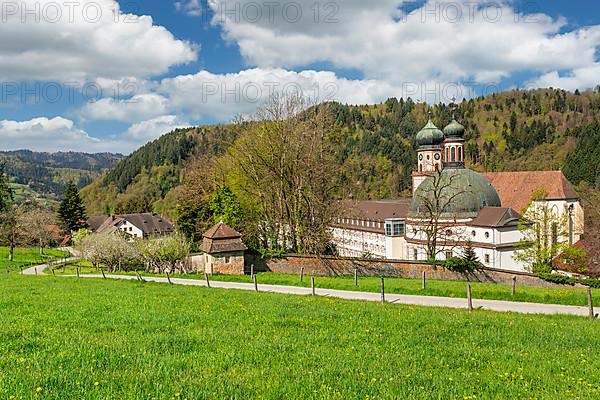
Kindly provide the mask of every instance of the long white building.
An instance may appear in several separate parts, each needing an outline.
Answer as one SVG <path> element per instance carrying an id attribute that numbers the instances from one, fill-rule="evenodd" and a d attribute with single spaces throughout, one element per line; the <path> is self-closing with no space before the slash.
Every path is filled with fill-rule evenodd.
<path id="1" fill-rule="evenodd" d="M 417 170 L 413 174 L 413 197 L 408 199 L 355 202 L 347 202 L 332 229 L 333 239 L 340 256 L 378 258 L 400 260 L 428 260 L 428 232 L 431 228 L 431 207 L 433 203 L 441 204 L 441 214 L 436 218 L 438 227 L 436 259 L 445 259 L 461 255 L 468 244 L 473 247 L 482 264 L 490 268 L 519 271 L 524 271 L 527 267 L 515 259 L 515 248 L 524 235 L 519 229 L 519 221 L 535 207 L 547 207 L 565 223 L 557 231 L 566 233 L 551 239 L 562 242 L 577 243 L 584 233 L 584 212 L 576 192 L 561 171 L 507 172 L 480 174 L 465 167 L 464 158 L 464 127 L 455 120 L 441 132 L 431 121 L 417 134 L 418 154 Z M 534 193 L 544 193 L 544 197 L 536 202 L 530 202 Z"/>

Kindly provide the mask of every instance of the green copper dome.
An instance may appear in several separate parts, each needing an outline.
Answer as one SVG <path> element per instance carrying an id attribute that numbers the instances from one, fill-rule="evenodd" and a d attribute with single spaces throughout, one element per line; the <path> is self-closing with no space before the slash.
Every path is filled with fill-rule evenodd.
<path id="1" fill-rule="evenodd" d="M 485 207 L 501 207 L 500 199 L 495 189 L 483 175 L 469 169 L 459 168 L 457 169 L 445 169 L 426 179 L 418 188 L 413 197 L 409 217 L 416 218 L 431 218 L 433 205 L 438 203 L 441 213 L 439 218 L 447 220 L 475 218 L 480 210 Z"/>
<path id="2" fill-rule="evenodd" d="M 419 146 L 438 146 L 442 144 L 444 139 L 444 133 L 436 127 L 433 123 L 430 118 L 426 125 L 416 136 L 416 141 Z"/>
<path id="3" fill-rule="evenodd" d="M 447 138 L 463 138 L 465 130 L 465 127 L 458 122 L 454 119 L 453 119 L 451 123 L 447 126 L 444 129 L 444 133 Z"/>

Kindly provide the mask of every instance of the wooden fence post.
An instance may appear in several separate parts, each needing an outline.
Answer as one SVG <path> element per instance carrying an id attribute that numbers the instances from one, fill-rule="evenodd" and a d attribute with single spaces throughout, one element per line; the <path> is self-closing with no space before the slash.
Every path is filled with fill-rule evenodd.
<path id="1" fill-rule="evenodd" d="M 469 312 L 472 312 L 473 310 L 472 296 L 471 285 L 469 284 L 467 284 L 467 292 L 468 308 Z"/>
<path id="2" fill-rule="evenodd" d="M 80 277 L 79 267 L 76 267 L 76 270 L 77 278 L 81 278 Z"/>
<path id="3" fill-rule="evenodd" d="M 254 264 L 251 264 L 251 270 L 250 268 L 251 276 L 252 278 L 254 275 Z"/>
<path id="4" fill-rule="evenodd" d="M 312 296 L 316 296 L 315 279 L 314 273 L 311 277 L 311 282 Z"/>
<path id="5" fill-rule="evenodd" d="M 34 267 L 35 275 L 37 276 L 38 275 L 38 271 L 37 267 Z"/>
<path id="6" fill-rule="evenodd" d="M 381 303 L 384 304 L 385 302 L 385 286 L 384 279 L 385 278 L 381 277 Z"/>
<path id="7" fill-rule="evenodd" d="M 205 272 L 205 277 L 206 283 L 208 288 L 211 288 L 210 283 L 210 282 L 209 278 L 208 273 Z"/>
<path id="8" fill-rule="evenodd" d="M 169 284 L 173 284 L 172 283 L 169 272 L 165 271 L 166 273 L 167 279 Z"/>
<path id="9" fill-rule="evenodd" d="M 515 276 L 513 276 L 512 281 L 511 296 L 514 296 L 516 292 L 516 283 L 517 277 Z"/>
<path id="10" fill-rule="evenodd" d="M 300 282 L 303 282 L 304 268 L 305 267 L 301 267 L 300 274 Z"/>
<path id="11" fill-rule="evenodd" d="M 253 276 L 253 280 L 255 291 L 257 292 L 259 291 L 258 289 L 257 276 L 255 273 Z"/>
<path id="12" fill-rule="evenodd" d="M 426 271 L 422 271 L 422 289 L 425 290 L 426 288 Z"/>
<path id="13" fill-rule="evenodd" d="M 50 269 L 52 273 L 53 277 L 55 277 L 55 272 L 54 268 L 50 268 Z"/>
<path id="14" fill-rule="evenodd" d="M 103 269 L 101 268 L 100 270 L 102 274 L 103 279 L 106 279 L 106 276 Z"/>
<path id="15" fill-rule="evenodd" d="M 354 270 L 354 285 L 357 286 L 358 286 L 358 268 L 355 267 Z"/>
<path id="16" fill-rule="evenodd" d="M 587 290 L 587 296 L 589 312 L 589 317 L 592 321 L 595 318 L 594 311 L 593 301 L 592 296 L 592 292 L 591 287 L 588 287 Z"/>
<path id="17" fill-rule="evenodd" d="M 144 282 L 144 281 L 139 272 L 139 271 L 136 270 L 136 272 L 135 270 L 136 276 L 138 280 L 138 281 L 143 282 Z"/>
<path id="18" fill-rule="evenodd" d="M 19 266 L 20 270 L 20 274 L 23 275 L 23 267 L 21 266 Z"/>

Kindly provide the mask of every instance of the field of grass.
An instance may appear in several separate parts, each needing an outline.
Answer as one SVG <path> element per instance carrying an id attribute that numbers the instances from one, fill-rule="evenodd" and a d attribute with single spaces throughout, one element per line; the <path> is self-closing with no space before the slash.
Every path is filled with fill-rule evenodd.
<path id="1" fill-rule="evenodd" d="M 534 316 L 426 308 L 292 296 L 147 283 L 22 276 L 14 274 L 0 276 L 0 399 L 247 399 L 428 399 L 515 399 L 600 398 L 600 369 L 598 324 L 582 318 L 562 316 Z"/>
<path id="2" fill-rule="evenodd" d="M 9 249 L 6 247 L 0 247 L 0 269 L 5 270 L 7 266 L 12 269 L 21 266 L 36 264 L 41 264 L 49 261 L 50 260 L 54 260 L 65 257 L 69 257 L 68 253 L 61 250 L 53 249 L 45 249 L 43 258 L 41 255 L 38 248 L 16 248 L 14 252 L 14 258 L 13 262 L 8 262 Z"/>
<path id="3" fill-rule="evenodd" d="M 471 282 L 473 296 L 477 299 L 502 300 L 537 303 L 587 306 L 587 293 L 586 289 L 567 286 L 556 288 L 538 288 L 522 286 L 518 286 L 515 295 L 511 295 L 511 285 Z M 421 280 L 411 279 L 385 278 L 385 293 L 462 298 L 466 298 L 466 282 L 451 281 L 427 280 L 426 290 L 423 290 Z M 380 292 L 380 277 L 359 277 L 358 286 L 355 286 L 353 277 L 330 277 L 318 276 L 315 280 L 317 288 L 324 288 L 353 291 Z M 305 275 L 302 283 L 297 275 L 291 275 L 268 273 L 257 274 L 258 284 L 265 284 L 310 287 L 310 276 Z M 239 282 L 252 282 L 250 276 L 213 275 L 210 279 L 218 281 Z M 81 274 L 90 273 L 99 273 L 88 264 L 82 262 Z M 600 288 L 592 291 L 594 304 L 600 307 Z M 204 276 L 192 275 L 172 275 L 178 278 L 200 279 L 204 280 Z M 63 272 L 68 275 L 75 275 L 75 267 L 72 265 Z M 162 276 L 146 273 L 141 273 L 142 276 Z M 124 274 L 134 275 L 133 271 Z M 62 273 L 62 270 L 57 270 L 57 274 Z"/>

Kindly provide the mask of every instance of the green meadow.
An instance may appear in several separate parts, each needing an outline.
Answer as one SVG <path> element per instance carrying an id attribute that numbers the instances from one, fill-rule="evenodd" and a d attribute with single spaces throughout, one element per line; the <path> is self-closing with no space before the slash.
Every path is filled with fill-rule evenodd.
<path id="1" fill-rule="evenodd" d="M 6 247 L 0 247 L 0 269 L 5 270 L 8 266 L 10 269 L 17 268 L 17 269 L 21 266 L 27 266 L 45 263 L 49 261 L 65 257 L 69 257 L 68 253 L 57 249 L 44 249 L 44 254 L 40 256 L 40 252 L 38 248 L 15 248 L 14 253 L 14 260 L 10 263 L 8 259 L 9 255 L 9 249 Z"/>
<path id="2" fill-rule="evenodd" d="M 251 399 L 562 399 L 600 399 L 600 339 L 598 323 L 581 317 L 537 316 L 427 308 L 328 299 L 124 281 L 107 281 L 45 276 L 23 276 L 14 273 L 0 275 L 0 399 Z"/>

